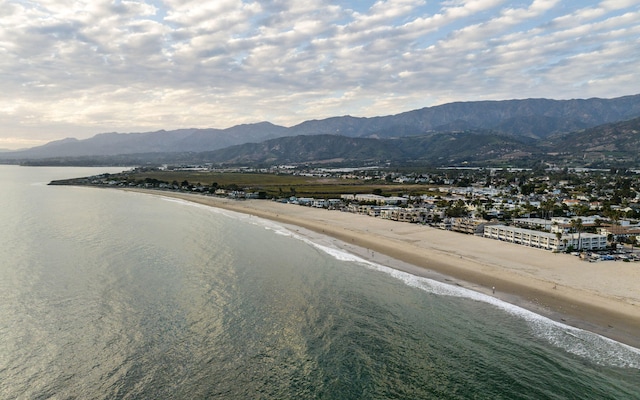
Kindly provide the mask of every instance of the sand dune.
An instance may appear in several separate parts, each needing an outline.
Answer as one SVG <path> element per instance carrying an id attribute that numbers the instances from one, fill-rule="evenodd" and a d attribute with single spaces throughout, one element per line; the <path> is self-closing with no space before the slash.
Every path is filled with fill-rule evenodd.
<path id="1" fill-rule="evenodd" d="M 574 256 L 554 253 L 544 250 L 412 224 L 380 219 L 367 216 L 260 200 L 248 200 L 240 201 L 181 193 L 135 190 L 152 194 L 172 197 L 253 215 L 291 225 L 303 235 L 326 235 L 336 239 L 335 244 L 361 256 L 414 274 L 447 281 L 489 294 L 568 324 L 596 332 L 640 349 L 640 264 L 610 261 L 593 263 L 582 261 Z"/>

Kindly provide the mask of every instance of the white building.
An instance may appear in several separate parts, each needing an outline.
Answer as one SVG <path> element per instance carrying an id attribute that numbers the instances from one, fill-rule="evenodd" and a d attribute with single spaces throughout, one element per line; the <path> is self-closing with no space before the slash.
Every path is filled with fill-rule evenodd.
<path id="1" fill-rule="evenodd" d="M 520 225 L 524 226 L 540 228 L 546 230 L 551 230 L 552 221 L 546 219 L 538 218 L 514 218 L 514 222 Z"/>
<path id="2" fill-rule="evenodd" d="M 488 225 L 484 227 L 484 237 L 553 251 L 564 251 L 571 247 L 577 250 L 599 250 L 606 249 L 607 245 L 607 236 L 588 233 L 580 233 L 566 234 L 559 237 L 553 233 L 537 231 L 509 226 L 503 225 Z"/>
<path id="3" fill-rule="evenodd" d="M 569 218 L 565 217 L 553 217 L 551 220 L 552 223 L 563 225 L 569 225 L 575 220 L 580 219 L 583 225 L 591 225 L 596 224 L 596 220 L 605 220 L 606 218 L 596 215 L 594 216 L 582 216 Z"/>

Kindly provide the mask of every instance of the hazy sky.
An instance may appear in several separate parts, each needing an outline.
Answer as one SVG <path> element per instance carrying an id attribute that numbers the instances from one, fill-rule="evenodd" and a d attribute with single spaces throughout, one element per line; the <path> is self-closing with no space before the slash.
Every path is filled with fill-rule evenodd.
<path id="1" fill-rule="evenodd" d="M 150 0 L 128 1 L 79 0 L 0 0 L 0 148 L 30 147 L 65 137 L 86 138 L 102 132 L 133 132 L 193 127 L 226 128 L 237 124 L 264 121 L 290 126 L 306 120 L 342 115 L 365 116 L 386 115 L 455 101 L 494 100 L 539 97 L 559 99 L 599 97 L 608 98 L 640 93 L 640 0 L 443 0 L 382 0 L 378 1 L 280 0 L 266 1 L 214 0 Z"/>

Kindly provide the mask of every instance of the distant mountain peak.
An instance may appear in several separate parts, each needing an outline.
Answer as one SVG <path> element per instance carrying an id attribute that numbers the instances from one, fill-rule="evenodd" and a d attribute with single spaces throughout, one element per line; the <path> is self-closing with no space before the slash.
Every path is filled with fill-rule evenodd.
<path id="1" fill-rule="evenodd" d="M 394 115 L 374 117 L 355 117 L 348 115 L 306 121 L 288 128 L 265 121 L 243 124 L 224 129 L 200 129 L 194 128 L 136 133 L 102 133 L 88 139 L 81 140 L 70 138 L 54 141 L 41 146 L 19 151 L 3 152 L 0 156 L 0 160 L 39 159 L 57 157 L 104 157 L 129 154 L 156 153 L 188 153 L 212 151 L 246 143 L 259 143 L 271 139 L 304 135 L 338 135 L 355 138 L 374 138 L 381 139 L 423 136 L 427 137 L 446 132 L 479 132 L 508 136 L 521 141 L 544 140 L 552 135 L 560 135 L 601 125 L 640 117 L 640 94 L 609 99 L 563 100 L 540 99 L 496 100 L 451 103 L 409 111 Z M 473 141 L 476 136 L 467 136 Z"/>

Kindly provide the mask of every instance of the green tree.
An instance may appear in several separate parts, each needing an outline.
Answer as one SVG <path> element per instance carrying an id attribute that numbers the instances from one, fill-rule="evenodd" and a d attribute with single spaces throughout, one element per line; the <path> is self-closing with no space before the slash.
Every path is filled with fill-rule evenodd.
<path id="1" fill-rule="evenodd" d="M 461 200 L 458 200 L 446 210 L 445 213 L 448 217 L 460 217 L 465 216 L 467 215 L 467 211 L 465 203 Z"/>
<path id="2" fill-rule="evenodd" d="M 527 184 L 522 184 L 520 187 L 520 192 L 521 194 L 526 196 L 529 195 L 534 192 L 535 188 L 535 184 L 531 183 L 525 183 Z"/>
<path id="3" fill-rule="evenodd" d="M 581 234 L 582 230 L 583 231 L 584 227 L 583 222 L 581 218 L 576 218 L 571 220 L 571 225 L 573 231 L 578 233 L 578 251 L 582 251 Z"/>

